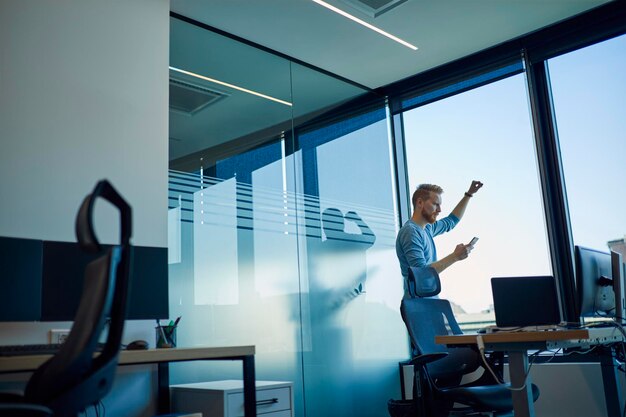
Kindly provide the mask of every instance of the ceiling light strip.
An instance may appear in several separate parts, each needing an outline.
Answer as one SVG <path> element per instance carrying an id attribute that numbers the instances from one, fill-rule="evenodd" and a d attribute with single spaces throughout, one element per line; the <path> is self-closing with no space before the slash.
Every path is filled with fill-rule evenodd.
<path id="1" fill-rule="evenodd" d="M 191 72 L 170 66 L 169 69 L 177 72 L 204 80 L 224 86 L 230 88 L 250 94 L 263 98 L 288 106 L 292 106 L 292 103 L 279 99 L 251 90 L 231 84 Z"/>
<path id="2" fill-rule="evenodd" d="M 366 22 L 356 17 L 321 0 L 311 0 L 347 18 L 368 28 L 399 43 L 413 50 L 417 50 L 417 47 L 397 37 L 386 32 L 381 29 Z"/>

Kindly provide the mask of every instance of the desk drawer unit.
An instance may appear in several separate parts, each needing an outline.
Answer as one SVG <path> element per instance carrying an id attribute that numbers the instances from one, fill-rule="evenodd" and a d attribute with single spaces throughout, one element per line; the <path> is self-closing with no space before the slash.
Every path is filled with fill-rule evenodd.
<path id="1" fill-rule="evenodd" d="M 172 385 L 170 389 L 172 410 L 176 412 L 202 412 L 203 417 L 242 417 L 244 413 L 243 381 L 239 380 L 224 380 L 188 384 Z M 265 417 L 293 417 L 293 395 L 291 382 L 271 381 L 256 381 L 256 391 L 257 415 Z"/>

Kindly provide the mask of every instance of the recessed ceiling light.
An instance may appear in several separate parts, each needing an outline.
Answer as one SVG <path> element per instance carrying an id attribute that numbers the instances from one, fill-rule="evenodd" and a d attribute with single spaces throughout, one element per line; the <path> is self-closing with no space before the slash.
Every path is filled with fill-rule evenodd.
<path id="1" fill-rule="evenodd" d="M 276 98 L 267 95 L 235 85 L 211 78 L 198 74 L 170 66 L 169 69 L 177 72 L 211 82 L 217 84 L 240 91 L 273 101 L 287 106 L 292 106 L 292 103 Z"/>
<path id="2" fill-rule="evenodd" d="M 321 0 L 311 0 L 317 3 L 347 18 L 368 28 L 399 43 L 413 50 L 417 50 L 417 47 L 397 37 L 386 32 L 381 29 L 366 22 L 344 11 Z"/>

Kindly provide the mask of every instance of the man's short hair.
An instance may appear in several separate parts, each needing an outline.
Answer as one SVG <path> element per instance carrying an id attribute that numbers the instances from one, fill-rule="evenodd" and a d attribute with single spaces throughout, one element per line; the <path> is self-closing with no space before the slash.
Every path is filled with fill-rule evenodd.
<path id="1" fill-rule="evenodd" d="M 421 198 L 424 201 L 430 198 L 430 193 L 432 192 L 439 195 L 443 193 L 443 189 L 440 186 L 432 184 L 420 184 L 416 189 L 412 196 L 412 200 L 413 208 L 415 208 L 417 200 Z"/>

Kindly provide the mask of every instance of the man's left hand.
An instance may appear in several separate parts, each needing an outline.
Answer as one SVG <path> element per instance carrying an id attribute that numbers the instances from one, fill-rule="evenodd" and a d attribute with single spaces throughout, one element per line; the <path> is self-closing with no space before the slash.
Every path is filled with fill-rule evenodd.
<path id="1" fill-rule="evenodd" d="M 471 195 L 474 195 L 479 189 L 483 187 L 483 183 L 482 182 L 477 180 L 473 180 L 467 193 Z"/>

